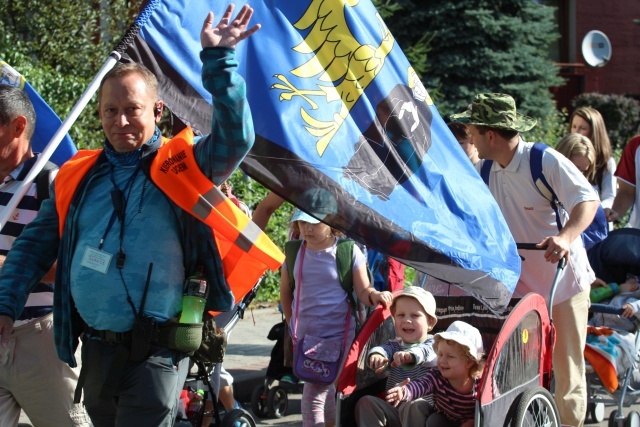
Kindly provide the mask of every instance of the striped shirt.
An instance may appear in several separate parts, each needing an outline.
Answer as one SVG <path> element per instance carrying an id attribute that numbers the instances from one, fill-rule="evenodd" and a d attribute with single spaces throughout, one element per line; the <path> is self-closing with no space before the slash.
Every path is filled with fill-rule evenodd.
<path id="1" fill-rule="evenodd" d="M 437 368 L 432 368 L 422 377 L 412 381 L 405 386 L 405 393 L 404 400 L 410 401 L 433 393 L 435 412 L 445 415 L 452 423 L 459 424 L 467 420 L 474 419 L 475 413 L 475 406 L 477 395 L 477 390 L 479 379 L 474 379 L 474 383 L 471 392 L 467 394 L 461 394 L 452 387 L 448 380 L 443 377 Z"/>
<path id="2" fill-rule="evenodd" d="M 402 351 L 409 351 L 415 358 L 415 363 L 391 368 L 390 369 L 386 384 L 386 389 L 389 390 L 408 378 L 412 380 L 423 377 L 428 371 L 432 367 L 436 365 L 437 356 L 433 349 L 433 336 L 429 336 L 424 342 L 415 344 L 405 344 L 400 338 L 391 340 L 380 346 L 373 347 L 369 352 L 369 357 L 373 354 L 379 354 L 388 359 L 390 364 L 395 353 Z"/>
<path id="3" fill-rule="evenodd" d="M 25 226 L 36 217 L 41 203 L 37 198 L 37 187 L 36 180 L 34 180 L 14 211 L 10 219 L 0 231 L 0 255 L 6 256 L 14 241 L 21 233 Z M 33 319 L 41 317 L 51 312 L 53 304 L 53 283 L 39 283 L 28 297 L 24 310 L 13 325 L 17 327 Z M 37 159 L 36 155 L 17 167 L 8 175 L 0 186 L 0 206 L 6 206 L 13 195 L 18 189 Z M 51 171 L 49 178 L 52 182 L 56 171 Z"/>

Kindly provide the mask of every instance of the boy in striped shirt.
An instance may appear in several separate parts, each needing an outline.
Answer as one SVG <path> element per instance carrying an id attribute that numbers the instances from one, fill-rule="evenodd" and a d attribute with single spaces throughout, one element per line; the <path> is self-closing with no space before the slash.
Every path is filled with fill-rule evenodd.
<path id="1" fill-rule="evenodd" d="M 433 409 L 426 413 L 413 413 L 409 410 L 403 414 L 402 427 L 425 426 L 423 414 L 427 419 L 426 426 L 448 426 L 473 427 L 478 384 L 483 365 L 482 359 L 483 351 L 483 345 L 480 333 L 476 328 L 462 321 L 454 321 L 445 332 L 435 334 L 433 347 L 437 354 L 437 368 L 432 368 L 423 376 L 415 380 L 406 380 L 387 392 L 386 400 L 395 406 L 429 395 L 433 395 L 434 404 Z"/>
<path id="2" fill-rule="evenodd" d="M 393 317 L 395 330 L 397 338 L 382 345 L 372 348 L 368 354 L 368 367 L 378 373 L 390 367 L 386 385 L 387 390 L 410 378 L 413 379 L 422 377 L 428 370 L 436 364 L 436 355 L 432 347 L 434 338 L 428 334 L 437 322 L 435 301 L 432 294 L 420 287 L 411 286 L 406 288 L 398 295 L 394 299 L 390 308 Z M 423 404 L 424 399 L 420 399 L 420 403 L 412 402 L 403 405 L 399 408 L 375 396 L 364 396 L 357 402 L 355 410 L 356 421 L 359 426 L 400 426 L 402 414 L 406 407 L 416 404 Z"/>

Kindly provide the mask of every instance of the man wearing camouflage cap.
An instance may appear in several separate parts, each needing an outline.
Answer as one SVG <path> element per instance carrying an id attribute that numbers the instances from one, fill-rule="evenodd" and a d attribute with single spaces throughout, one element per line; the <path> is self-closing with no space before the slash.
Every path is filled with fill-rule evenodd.
<path id="1" fill-rule="evenodd" d="M 584 424 L 587 398 L 583 354 L 586 336 L 590 284 L 595 280 L 580 235 L 593 220 L 599 201 L 598 196 L 581 172 L 566 158 L 553 149 L 547 149 L 542 154 L 542 174 L 566 210 L 560 209 L 560 228 L 557 223 L 556 214 L 549 201 L 542 193 L 544 187 L 537 187 L 533 180 L 530 161 L 533 144 L 524 141 L 519 134 L 534 128 L 536 121 L 517 112 L 514 99 L 506 94 L 487 93 L 477 95 L 466 112 L 451 116 L 452 121 L 469 125 L 473 140 L 481 160 L 476 166 L 479 173 L 486 162 L 491 161 L 488 184 L 517 243 L 535 243 L 546 250 L 518 250 L 522 258 L 522 273 L 513 296 L 521 297 L 530 292 L 537 292 L 548 300 L 559 260 L 564 258 L 568 264 L 560 273 L 553 303 L 553 316 L 557 334 L 553 357 L 553 366 L 556 380 L 555 397 L 562 424 L 580 426 Z"/>

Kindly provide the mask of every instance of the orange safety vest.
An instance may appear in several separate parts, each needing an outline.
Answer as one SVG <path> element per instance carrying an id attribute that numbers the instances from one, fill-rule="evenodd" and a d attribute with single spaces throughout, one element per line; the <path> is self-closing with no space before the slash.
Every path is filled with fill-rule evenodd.
<path id="1" fill-rule="evenodd" d="M 178 206 L 211 228 L 223 265 L 225 277 L 233 293 L 236 303 L 253 288 L 267 268 L 275 272 L 284 261 L 285 257 L 283 253 L 259 227 L 254 223 L 203 174 L 197 165 L 193 149 L 193 131 L 188 127 L 170 140 L 164 140 L 151 164 L 150 171 L 150 180 Z M 97 150 L 82 150 L 61 167 L 55 179 L 56 205 L 59 218 L 59 234 L 63 233 L 66 218 L 72 199 L 79 184 L 97 160 L 103 149 Z"/>

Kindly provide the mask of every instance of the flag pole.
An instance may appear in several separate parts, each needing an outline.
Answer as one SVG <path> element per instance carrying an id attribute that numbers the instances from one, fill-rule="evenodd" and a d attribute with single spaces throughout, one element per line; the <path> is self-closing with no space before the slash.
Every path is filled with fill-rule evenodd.
<path id="1" fill-rule="evenodd" d="M 107 72 L 114 67 L 117 62 L 122 56 L 119 52 L 113 50 L 98 73 L 92 81 L 61 125 L 45 148 L 39 156 L 36 162 L 11 198 L 0 214 L 0 230 L 3 228 L 13 213 L 18 204 L 27 191 L 32 182 L 43 168 L 78 117 L 89 102 L 91 98 L 98 88 L 102 79 Z"/>

